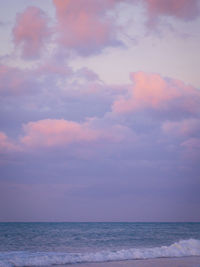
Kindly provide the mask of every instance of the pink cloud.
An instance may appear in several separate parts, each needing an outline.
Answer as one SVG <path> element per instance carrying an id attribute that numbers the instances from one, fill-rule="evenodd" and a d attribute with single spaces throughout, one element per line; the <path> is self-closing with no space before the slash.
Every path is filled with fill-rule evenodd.
<path id="1" fill-rule="evenodd" d="M 56 13 L 58 21 L 58 28 L 60 32 L 60 41 L 62 45 L 68 48 L 76 50 L 79 54 L 86 55 L 98 52 L 102 50 L 105 46 L 114 45 L 120 45 L 116 38 L 116 30 L 114 25 L 108 17 L 106 17 L 106 11 L 113 7 L 119 1 L 109 0 L 110 1 L 100 0 L 93 1 L 91 0 L 79 0 L 78 2 L 73 0 L 52 0 L 56 8 Z"/>
<path id="2" fill-rule="evenodd" d="M 5 133 L 1 132 L 0 133 L 0 153 L 4 152 L 8 152 L 15 151 L 19 150 L 19 147 L 16 145 L 10 140 L 9 139 Z"/>
<path id="3" fill-rule="evenodd" d="M 189 0 L 191 1 L 185 0 L 145 0 L 146 6 L 147 4 L 147 9 L 150 20 L 150 21 L 154 21 L 160 16 L 170 16 L 174 17 L 188 21 L 193 19 L 197 17 L 200 13 L 198 0 Z"/>
<path id="4" fill-rule="evenodd" d="M 25 136 L 21 140 L 22 144 L 31 147 L 47 147 L 60 146 L 67 145 L 73 143 L 86 142 L 90 142 L 95 140 L 99 137 L 99 133 L 95 130 L 91 129 L 87 123 L 82 123 L 82 124 L 71 121 L 69 121 L 62 119 L 58 120 L 54 119 L 47 119 L 34 122 L 30 122 L 24 125 Z"/>
<path id="5" fill-rule="evenodd" d="M 130 129 L 125 126 L 119 125 L 118 124 L 112 125 L 101 125 L 101 122 L 97 119 L 91 119 L 83 123 L 73 122 L 75 121 L 69 121 L 62 119 L 46 119 L 34 122 L 30 122 L 22 126 L 26 135 L 20 138 L 20 144 L 24 146 L 25 150 L 29 147 L 31 148 L 46 147 L 61 147 L 66 146 L 72 144 L 87 144 L 96 142 L 96 144 L 100 145 L 108 142 L 111 143 L 118 143 L 122 142 L 128 138 L 135 141 L 135 136 Z"/>
<path id="6" fill-rule="evenodd" d="M 50 32 L 48 27 L 47 24 L 47 18 L 44 12 L 40 9 L 36 7 L 27 7 L 27 9 L 22 13 L 18 13 L 16 23 L 13 29 L 14 41 L 16 45 L 16 46 L 21 47 L 22 51 L 22 54 L 24 58 L 35 58 L 39 56 L 47 38 L 50 36 Z"/>
<path id="7" fill-rule="evenodd" d="M 188 112 L 194 113 L 199 110 L 200 100 L 200 92 L 191 86 L 187 86 L 182 82 L 177 80 L 171 79 L 166 79 L 162 78 L 159 74 L 146 73 L 142 72 L 131 73 L 131 77 L 133 81 L 133 86 L 128 90 L 128 94 L 126 96 L 122 96 L 114 102 L 113 107 L 113 111 L 117 113 L 126 113 L 144 109 L 165 110 L 176 109 L 178 108 Z"/>
<path id="8" fill-rule="evenodd" d="M 185 119 L 181 121 L 168 121 L 164 123 L 162 127 L 163 131 L 167 134 L 171 134 L 177 136 L 190 137 L 196 135 L 200 133 L 200 120 L 198 119 L 192 118 L 190 119 Z"/>

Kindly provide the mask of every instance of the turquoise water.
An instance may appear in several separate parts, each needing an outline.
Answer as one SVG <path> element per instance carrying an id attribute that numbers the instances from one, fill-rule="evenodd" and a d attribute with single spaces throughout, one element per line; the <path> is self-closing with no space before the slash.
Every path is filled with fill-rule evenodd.
<path id="1" fill-rule="evenodd" d="M 141 258 L 146 259 L 160 257 L 169 257 L 196 256 L 200 255 L 200 223 L 0 223 L 0 266 L 11 266 L 40 265 L 63 264 L 81 262 L 85 262 L 106 261 Z"/>

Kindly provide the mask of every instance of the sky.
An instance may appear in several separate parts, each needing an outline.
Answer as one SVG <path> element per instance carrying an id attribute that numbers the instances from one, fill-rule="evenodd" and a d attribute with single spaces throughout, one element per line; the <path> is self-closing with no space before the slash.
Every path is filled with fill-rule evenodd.
<path id="1" fill-rule="evenodd" d="M 0 16 L 0 221 L 137 221 L 200 221 L 200 78 L 199 74 L 200 64 L 200 0 L 194 0 L 28 0 L 0 0 L 1 5 Z"/>

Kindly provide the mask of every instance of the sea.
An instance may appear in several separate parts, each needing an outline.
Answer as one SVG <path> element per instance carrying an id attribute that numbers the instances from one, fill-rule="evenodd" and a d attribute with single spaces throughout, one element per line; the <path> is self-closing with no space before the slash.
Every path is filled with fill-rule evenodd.
<path id="1" fill-rule="evenodd" d="M 35 266 L 70 265 L 88 263 L 103 262 L 101 263 L 132 260 L 147 259 L 181 257 L 200 256 L 200 223 L 143 223 L 121 222 L 86 222 L 80 223 L 76 222 L 50 223 L 45 222 L 39 223 L 18 223 L 0 223 L 0 267 L 25 266 Z"/>

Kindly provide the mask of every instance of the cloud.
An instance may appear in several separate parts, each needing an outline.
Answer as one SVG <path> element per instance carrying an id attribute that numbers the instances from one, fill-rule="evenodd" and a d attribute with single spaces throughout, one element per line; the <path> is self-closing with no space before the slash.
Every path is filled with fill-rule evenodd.
<path id="1" fill-rule="evenodd" d="M 187 147 L 188 149 L 192 149 L 194 148 L 198 150 L 199 152 L 200 146 L 200 138 L 189 138 L 189 139 L 185 141 L 180 145 Z"/>
<path id="2" fill-rule="evenodd" d="M 200 92 L 191 86 L 186 85 L 182 82 L 178 80 L 165 78 L 161 77 L 159 74 L 155 74 L 142 72 L 137 72 L 130 74 L 133 81 L 133 84 L 128 91 L 127 95 L 124 95 L 114 102 L 113 107 L 113 111 L 116 113 L 128 113 L 140 110 L 150 109 L 155 110 L 165 111 L 176 110 L 183 111 L 189 113 L 195 113 L 199 111 L 200 101 Z"/>
<path id="3" fill-rule="evenodd" d="M 3 96 L 20 96 L 25 94 L 26 95 L 37 91 L 37 89 L 38 85 L 34 75 L 33 71 L 27 70 L 22 70 L 18 68 L 6 66 L 7 65 L 0 65 L 0 95 Z"/>
<path id="4" fill-rule="evenodd" d="M 144 0 L 147 10 L 149 18 L 149 22 L 151 26 L 153 22 L 154 24 L 160 16 L 169 16 L 177 18 L 182 20 L 189 21 L 195 19 L 200 13 L 199 5 L 199 1 L 197 0 L 189 0 L 191 1 L 185 0 L 156 0 Z"/>
<path id="5" fill-rule="evenodd" d="M 96 73 L 89 69 L 85 67 L 82 68 L 77 71 L 77 76 L 82 77 L 86 80 L 89 81 L 98 81 L 100 80 L 98 75 Z"/>
<path id="6" fill-rule="evenodd" d="M 47 24 L 48 24 L 48 20 L 45 14 L 40 8 L 31 6 L 32 7 L 27 7 L 25 11 L 17 15 L 16 23 L 13 29 L 14 42 L 16 46 L 21 48 L 23 57 L 29 59 L 38 58 L 44 46 L 45 42 L 48 38 L 50 35 L 50 30 Z"/>
<path id="7" fill-rule="evenodd" d="M 26 135 L 22 139 L 21 137 L 21 142 L 27 146 L 32 147 L 45 147 L 60 146 L 67 145 L 73 143 L 78 143 L 83 141 L 86 142 L 90 142 L 96 140 L 100 134 L 95 130 L 91 129 L 88 125 L 88 123 L 79 123 L 62 119 L 58 120 L 54 119 L 46 119 L 35 122 L 30 122 L 24 125 L 24 130 Z"/>
<path id="8" fill-rule="evenodd" d="M 82 55 L 88 55 L 100 52 L 104 47 L 109 46 L 117 46 L 121 44 L 117 39 L 116 34 L 116 27 L 113 22 L 106 14 L 106 12 L 115 6 L 118 1 L 111 0 L 107 1 L 103 0 L 98 0 L 94 1 L 90 0 L 81 0 L 77 3 L 76 1 L 70 0 L 53 0 L 56 9 L 56 13 L 58 22 L 58 28 L 60 35 L 59 39 L 62 45 L 67 48 L 75 50 L 78 53 Z"/>
<path id="9" fill-rule="evenodd" d="M 24 146 L 25 152 L 28 147 L 32 148 L 51 147 L 56 147 L 61 148 L 72 144 L 76 145 L 75 149 L 82 144 L 86 152 L 87 148 L 85 147 L 90 147 L 90 144 L 95 143 L 101 146 L 107 143 L 119 143 L 129 138 L 132 134 L 130 130 L 125 126 L 118 124 L 114 124 L 106 125 L 106 123 L 96 118 L 89 118 L 87 122 L 79 123 L 74 121 L 70 121 L 62 119 L 46 119 L 33 122 L 29 122 L 23 125 L 23 129 L 26 135 L 20 138 L 20 144 Z"/>
<path id="10" fill-rule="evenodd" d="M 175 136 L 184 137 L 188 137 L 200 135 L 200 121 L 199 119 L 191 118 L 190 119 L 186 119 L 179 121 L 168 121 L 163 124 L 162 128 L 165 134 L 171 134 Z"/>
<path id="11" fill-rule="evenodd" d="M 110 107 L 117 93 L 113 87 L 103 83 L 96 73 L 86 68 L 82 68 L 75 71 L 63 61 L 56 57 L 42 63 L 34 68 L 29 68 L 23 69 L 2 65 L 0 67 L 0 98 L 1 102 L 0 109 L 0 118 L 1 130 L 14 138 L 18 136 L 21 132 L 21 125 L 33 121 L 43 120 L 44 118 L 57 119 L 63 118 L 68 121 L 84 121 L 88 117 L 103 117 L 106 112 L 110 111 Z"/>
<path id="12" fill-rule="evenodd" d="M 0 153 L 6 152 L 10 152 L 19 150 L 19 146 L 18 146 L 11 141 L 4 132 L 0 132 Z"/>
<path id="13" fill-rule="evenodd" d="M 175 145 L 176 143 L 176 150 L 179 150 L 181 154 L 180 154 L 183 159 L 184 160 L 188 160 L 193 161 L 193 163 L 198 160 L 200 155 L 199 151 L 200 145 L 200 119 L 198 118 L 189 118 L 178 121 L 168 121 L 164 122 L 162 126 L 162 130 L 164 134 L 163 138 L 167 139 L 171 146 Z"/>
<path id="14" fill-rule="evenodd" d="M 118 4 L 126 2 L 133 8 L 137 2 L 136 0 L 94 0 L 79 0 L 78 4 L 73 0 L 52 0 L 56 11 L 57 25 L 50 28 L 48 25 L 49 20 L 45 13 L 40 8 L 32 6 L 26 8 L 26 10 L 18 14 L 13 31 L 14 41 L 15 45 L 21 49 L 23 58 L 32 59 L 39 57 L 44 47 L 46 41 L 54 34 L 56 42 L 54 45 L 58 45 L 59 49 L 66 48 L 67 53 L 74 51 L 83 56 L 99 53 L 106 47 L 111 46 L 122 46 L 123 42 L 119 36 L 122 28 L 119 26 L 120 22 L 116 20 L 114 13 L 115 8 Z M 149 25 L 156 24 L 160 16 L 169 16 L 174 17 L 188 21 L 196 18 L 200 12 L 198 2 L 198 0 L 190 0 L 192 1 L 182 0 L 177 1 L 173 0 L 166 1 L 164 0 L 141 0 L 140 3 L 142 3 L 147 12 L 148 21 Z M 113 14 L 110 16 L 109 12 Z"/>
<path id="15" fill-rule="evenodd" d="M 192 161 L 192 163 L 195 163 L 196 160 L 197 164 L 199 164 L 200 152 L 200 138 L 195 138 L 193 137 L 189 138 L 180 144 L 182 148 L 183 146 L 183 157 L 187 159 Z"/>

